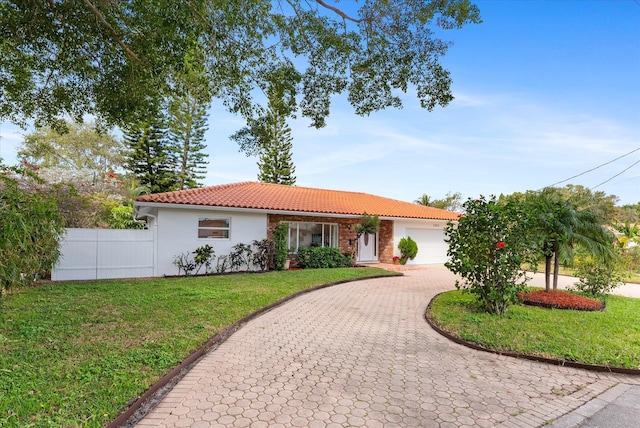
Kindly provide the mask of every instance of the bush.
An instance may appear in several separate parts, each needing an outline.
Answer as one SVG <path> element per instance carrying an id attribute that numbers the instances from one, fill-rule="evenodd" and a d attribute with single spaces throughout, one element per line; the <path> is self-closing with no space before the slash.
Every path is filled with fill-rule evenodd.
<path id="1" fill-rule="evenodd" d="M 203 266 L 205 267 L 205 274 L 210 271 L 212 261 L 215 256 L 215 251 L 209 244 L 199 247 L 192 253 L 187 252 L 174 256 L 173 264 L 178 268 L 178 275 L 182 271 L 185 276 L 196 275 L 198 274 Z M 193 254 L 193 259 L 191 256 Z"/>
<path id="2" fill-rule="evenodd" d="M 350 256 L 342 254 L 338 248 L 330 247 L 302 247 L 298 249 L 297 259 L 299 267 L 312 269 L 323 268 L 327 268 L 352 267 L 352 260 Z"/>
<path id="3" fill-rule="evenodd" d="M 26 284 L 38 276 L 48 273 L 60 257 L 59 240 L 64 231 L 64 221 L 60 213 L 56 196 L 54 191 L 42 189 L 38 184 L 42 182 L 34 175 L 27 171 L 16 168 L 9 168 L 0 165 L 0 249 L 0 298 L 3 289 Z M 30 183 L 34 187 L 32 191 L 24 190 Z"/>
<path id="4" fill-rule="evenodd" d="M 572 289 L 580 291 L 595 297 L 602 297 L 607 294 L 615 288 L 624 284 L 623 279 L 623 275 L 614 263 L 606 264 L 598 263 L 594 262 L 593 258 L 586 258 L 580 260 L 576 263 L 575 276 L 579 278 L 579 282 L 575 283 Z"/>
<path id="5" fill-rule="evenodd" d="M 229 255 L 229 260 L 230 266 L 232 271 L 238 271 L 244 266 L 249 271 L 252 261 L 252 256 L 253 252 L 250 246 L 242 243 L 238 243 L 232 247 L 232 251 Z"/>
<path id="6" fill-rule="evenodd" d="M 287 236 L 289 228 L 288 223 L 280 223 L 276 225 L 274 232 L 274 244 L 275 250 L 274 259 L 275 269 L 280 271 L 284 269 L 285 263 L 288 257 Z"/>
<path id="7" fill-rule="evenodd" d="M 407 238 L 403 237 L 398 244 L 398 248 L 401 253 L 400 260 L 400 264 L 405 265 L 408 260 L 413 260 L 416 256 L 418 252 L 418 247 L 416 242 L 412 238 L 408 236 Z"/>
<path id="8" fill-rule="evenodd" d="M 255 249 L 252 256 L 252 263 L 256 266 L 262 271 L 270 270 L 274 268 L 274 240 L 264 239 L 259 241 L 257 240 L 253 240 L 253 245 Z"/>
<path id="9" fill-rule="evenodd" d="M 504 314 L 510 304 L 517 303 L 517 294 L 524 290 L 527 277 L 520 268 L 523 263 L 529 262 L 535 265 L 535 253 L 527 236 L 529 218 L 516 202 L 510 201 L 503 205 L 498 205 L 493 197 L 488 201 L 483 198 L 476 200 L 468 200 L 464 205 L 466 215 L 460 218 L 458 224 L 449 223 L 445 229 L 446 241 L 450 244 L 447 255 L 451 258 L 445 265 L 448 269 L 462 277 L 464 281 L 456 281 L 456 288 L 466 290 L 475 295 L 478 302 L 487 312 L 494 314 Z"/>

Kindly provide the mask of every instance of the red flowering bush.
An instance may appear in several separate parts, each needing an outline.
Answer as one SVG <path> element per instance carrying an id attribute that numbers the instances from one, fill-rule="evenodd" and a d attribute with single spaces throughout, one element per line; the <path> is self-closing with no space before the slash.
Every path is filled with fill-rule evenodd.
<path id="1" fill-rule="evenodd" d="M 552 291 L 548 292 L 544 290 L 538 290 L 534 291 L 518 293 L 518 298 L 525 304 L 544 307 L 548 308 L 567 309 L 591 311 L 603 310 L 605 306 L 602 302 L 582 296 L 570 293 L 559 291 Z"/>
<path id="2" fill-rule="evenodd" d="M 456 282 L 456 288 L 465 290 L 471 293 L 487 312 L 494 314 L 504 314 L 510 304 L 518 302 L 517 294 L 524 290 L 527 278 L 520 266 L 526 262 L 535 264 L 535 255 L 530 248 L 532 240 L 527 238 L 528 216 L 515 202 L 499 203 L 493 197 L 487 201 L 483 198 L 475 200 L 469 199 L 463 206 L 466 213 L 457 224 L 449 223 L 445 231 L 446 241 L 449 245 L 448 253 L 449 261 L 445 264 L 448 269 L 461 276 L 462 280 Z"/>

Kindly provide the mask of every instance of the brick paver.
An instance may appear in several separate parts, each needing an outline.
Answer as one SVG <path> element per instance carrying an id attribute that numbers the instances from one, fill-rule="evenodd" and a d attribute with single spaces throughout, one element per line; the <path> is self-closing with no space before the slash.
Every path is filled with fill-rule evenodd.
<path id="1" fill-rule="evenodd" d="M 409 427 L 539 427 L 580 406 L 619 383 L 640 384 L 639 377 L 586 371 L 500 356 L 473 350 L 447 340 L 429 327 L 423 317 L 428 302 L 437 293 L 453 288 L 454 277 L 441 266 L 406 272 L 404 277 L 376 279 L 343 284 L 303 295 L 251 321 L 198 363 L 138 425 L 160 427 Z"/>

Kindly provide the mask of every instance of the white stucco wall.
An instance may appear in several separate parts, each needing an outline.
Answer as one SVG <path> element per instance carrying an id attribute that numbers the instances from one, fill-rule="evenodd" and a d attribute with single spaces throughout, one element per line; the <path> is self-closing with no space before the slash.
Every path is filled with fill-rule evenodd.
<path id="1" fill-rule="evenodd" d="M 403 237 L 409 236 L 418 244 L 418 254 L 414 260 L 409 260 L 406 264 L 440 264 L 444 263 L 448 260 L 447 255 L 448 244 L 444 240 L 444 228 L 448 222 L 441 220 L 413 220 L 407 219 L 394 221 L 394 255 L 400 256 L 400 252 L 397 248 L 400 241 Z"/>
<path id="2" fill-rule="evenodd" d="M 192 209 L 158 208 L 156 222 L 157 232 L 157 276 L 178 274 L 178 269 L 173 263 L 174 257 L 185 252 L 192 252 L 197 248 L 208 244 L 214 248 L 216 256 L 229 254 L 234 245 L 242 243 L 251 245 L 254 240 L 260 240 L 266 238 L 267 230 L 267 215 L 258 213 L 243 213 L 213 209 Z M 230 217 L 230 239 L 198 239 L 198 219 L 203 217 Z"/>

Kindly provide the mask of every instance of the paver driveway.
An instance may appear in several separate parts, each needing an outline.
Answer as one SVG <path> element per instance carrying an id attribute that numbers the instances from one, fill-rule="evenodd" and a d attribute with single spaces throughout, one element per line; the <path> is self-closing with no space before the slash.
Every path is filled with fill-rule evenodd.
<path id="1" fill-rule="evenodd" d="M 542 425 L 574 409 L 619 383 L 640 384 L 639 377 L 593 372 L 554 366 L 475 351 L 451 342 L 431 329 L 423 318 L 426 305 L 435 294 L 453 288 L 454 277 L 441 266 L 406 272 L 405 276 L 354 282 L 312 292 L 295 299 L 251 321 L 215 350 L 206 355 L 138 426 L 197 427 L 291 427 L 398 426 L 455 427 L 478 426 L 530 427 Z"/>

